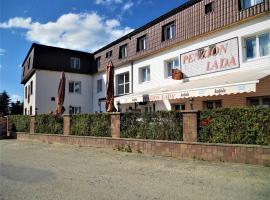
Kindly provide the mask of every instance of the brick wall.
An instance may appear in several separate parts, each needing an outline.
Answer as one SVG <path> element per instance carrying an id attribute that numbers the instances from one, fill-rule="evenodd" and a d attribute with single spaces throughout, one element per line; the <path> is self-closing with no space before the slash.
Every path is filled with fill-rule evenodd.
<path id="1" fill-rule="evenodd" d="M 17 139 L 22 140 L 29 140 L 42 142 L 55 143 L 60 143 L 73 145 L 77 145 L 85 147 L 94 147 L 111 148 L 116 149 L 123 146 L 130 146 L 133 152 L 141 151 L 146 154 L 169 156 L 177 158 L 190 158 L 209 161 L 217 161 L 237 163 L 244 163 L 249 164 L 270 166 L 270 146 L 248 145 L 208 144 L 204 143 L 195 143 L 168 141 L 142 140 L 136 139 L 104 138 L 90 137 L 68 136 L 51 135 L 29 134 L 20 133 L 17 135 Z"/>

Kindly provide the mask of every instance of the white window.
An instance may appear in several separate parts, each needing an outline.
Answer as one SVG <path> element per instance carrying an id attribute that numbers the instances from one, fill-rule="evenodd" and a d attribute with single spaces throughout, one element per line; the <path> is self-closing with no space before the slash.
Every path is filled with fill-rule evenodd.
<path id="1" fill-rule="evenodd" d="M 70 64 L 71 68 L 76 69 L 80 69 L 80 59 L 75 57 L 71 57 L 70 60 Z"/>
<path id="2" fill-rule="evenodd" d="M 70 115 L 75 114 L 81 114 L 81 107 L 79 106 L 69 106 L 69 114 L 72 114 Z"/>
<path id="3" fill-rule="evenodd" d="M 175 23 L 173 22 L 169 24 L 168 24 L 164 26 L 163 25 L 162 32 L 162 39 L 163 41 L 168 40 L 174 38 L 176 34 L 176 30 Z"/>
<path id="4" fill-rule="evenodd" d="M 75 93 L 80 94 L 81 92 L 81 82 L 79 81 L 70 81 L 69 84 L 69 92 L 71 93 Z"/>
<path id="5" fill-rule="evenodd" d="M 269 56 L 270 54 L 270 33 L 264 33 L 262 34 L 261 34 L 247 38 L 244 40 L 245 56 L 246 60 L 248 60 L 260 57 Z"/>
<path id="6" fill-rule="evenodd" d="M 123 58 L 127 57 L 127 44 L 126 44 L 122 46 L 120 46 L 119 51 L 119 59 L 123 59 Z"/>
<path id="7" fill-rule="evenodd" d="M 124 95 L 130 93 L 130 81 L 129 72 L 125 72 L 127 73 L 120 74 L 116 76 L 117 86 L 117 95 Z"/>
<path id="8" fill-rule="evenodd" d="M 263 2 L 263 0 L 240 0 L 241 2 L 241 9 L 246 9 L 255 5 Z"/>
<path id="9" fill-rule="evenodd" d="M 172 59 L 165 61 L 165 77 L 167 78 L 172 76 L 172 70 L 175 69 L 179 69 L 179 59 L 177 58 L 173 58 L 175 59 Z"/>
<path id="10" fill-rule="evenodd" d="M 97 93 L 103 92 L 102 91 L 102 79 L 98 79 L 100 80 L 97 80 Z"/>
<path id="11" fill-rule="evenodd" d="M 139 69 L 139 75 L 140 79 L 139 82 L 141 83 L 150 81 L 150 66 L 146 66 L 148 67 L 144 67 Z"/>
<path id="12" fill-rule="evenodd" d="M 146 35 L 143 36 L 137 39 L 137 52 L 144 50 L 146 50 Z"/>

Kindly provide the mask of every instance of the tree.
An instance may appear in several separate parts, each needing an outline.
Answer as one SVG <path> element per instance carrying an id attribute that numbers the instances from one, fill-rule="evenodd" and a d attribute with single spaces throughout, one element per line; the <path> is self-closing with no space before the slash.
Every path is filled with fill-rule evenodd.
<path id="1" fill-rule="evenodd" d="M 12 102 L 10 108 L 10 114 L 13 115 L 23 114 L 23 103 L 19 101 L 15 101 L 17 102 Z"/>
<path id="2" fill-rule="evenodd" d="M 4 92 L 0 93 L 0 114 L 4 115 L 4 116 L 9 114 L 9 110 L 10 98 L 6 91 L 2 91 Z"/>

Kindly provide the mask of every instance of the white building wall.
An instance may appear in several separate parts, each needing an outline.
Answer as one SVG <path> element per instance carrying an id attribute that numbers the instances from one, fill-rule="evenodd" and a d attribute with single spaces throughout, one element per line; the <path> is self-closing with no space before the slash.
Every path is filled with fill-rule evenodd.
<path id="1" fill-rule="evenodd" d="M 30 115 L 30 108 L 32 105 L 32 114 L 35 114 L 36 102 L 36 74 L 37 73 L 33 74 L 31 78 L 27 81 L 28 82 L 24 84 L 24 114 Z M 27 95 L 30 91 L 28 89 L 30 85 L 30 84 L 32 80 L 33 86 L 34 87 L 32 89 L 33 93 L 31 96 L 30 94 L 29 103 L 27 97 L 25 95 L 25 89 L 27 86 Z"/>
<path id="2" fill-rule="evenodd" d="M 92 103 L 93 90 L 92 79 L 91 75 L 78 74 L 72 73 L 65 73 L 66 78 L 65 97 L 64 106 L 66 110 L 64 114 L 69 114 L 69 106 L 81 106 L 81 113 L 88 113 L 93 112 Z M 36 87 L 38 88 L 36 91 L 36 106 L 38 114 L 44 114 L 54 112 L 56 108 L 56 101 L 57 93 L 61 72 L 41 70 L 36 70 Z M 69 93 L 69 81 L 81 81 L 81 94 Z M 55 101 L 50 100 L 53 97 L 55 97 Z"/>

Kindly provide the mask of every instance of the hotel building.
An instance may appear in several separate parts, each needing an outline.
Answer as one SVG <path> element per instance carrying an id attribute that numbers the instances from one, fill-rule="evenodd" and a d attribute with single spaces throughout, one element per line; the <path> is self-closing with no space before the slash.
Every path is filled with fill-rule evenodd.
<path id="1" fill-rule="evenodd" d="M 56 95 L 60 75 L 60 71 L 65 71 L 67 75 L 65 106 L 67 113 L 105 112 L 105 87 L 106 75 L 105 68 L 109 60 L 113 62 L 115 69 L 115 103 L 117 108 L 123 112 L 134 110 L 149 112 L 161 110 L 208 109 L 223 107 L 258 106 L 270 106 L 270 0 L 192 0 L 165 14 L 91 54 L 40 45 L 33 45 L 28 54 L 23 64 L 24 72 L 22 82 L 25 86 L 25 95 L 27 99 L 25 103 L 25 114 L 44 113 L 48 113 L 56 108 L 53 99 Z M 44 56 L 55 56 L 55 59 L 38 59 L 42 47 L 46 49 Z M 182 73 L 175 79 L 173 68 Z M 31 70 L 26 69 L 28 65 L 30 59 Z M 61 60 L 65 60 L 66 65 L 61 65 Z M 32 61 L 37 57 L 39 64 Z M 28 101 L 29 90 L 32 95 Z M 63 56 L 56 53 L 61 51 Z"/>

